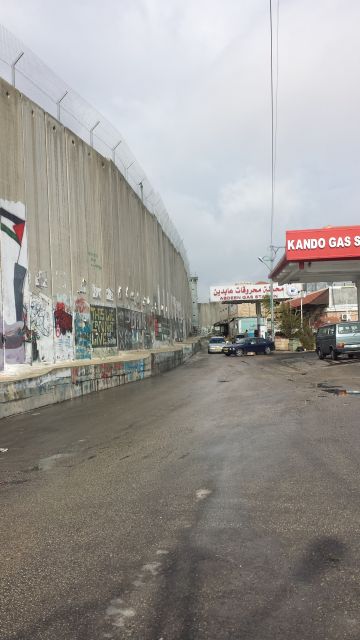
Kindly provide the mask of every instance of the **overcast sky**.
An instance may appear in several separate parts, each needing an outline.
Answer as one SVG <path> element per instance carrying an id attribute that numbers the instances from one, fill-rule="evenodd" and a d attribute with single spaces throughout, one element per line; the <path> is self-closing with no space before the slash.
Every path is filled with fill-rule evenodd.
<path id="1" fill-rule="evenodd" d="M 52 69 L 110 119 L 122 133 L 159 193 L 183 238 L 193 273 L 198 274 L 201 299 L 206 301 L 210 285 L 266 278 L 266 270 L 256 258 L 267 253 L 270 239 L 271 131 L 270 107 L 269 0 L 90 0 L 0 0 L 0 21 L 40 56 Z M 283 246 L 285 229 L 359 223 L 360 187 L 360 91 L 359 72 L 360 50 L 360 0 L 280 0 L 279 20 L 278 121 L 274 243 Z M 275 14 L 278 0 L 273 0 Z"/>

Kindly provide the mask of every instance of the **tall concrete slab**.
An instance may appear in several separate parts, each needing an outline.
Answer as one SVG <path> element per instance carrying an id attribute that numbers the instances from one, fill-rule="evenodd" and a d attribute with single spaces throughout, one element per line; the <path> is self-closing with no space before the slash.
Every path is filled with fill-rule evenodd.
<path id="1" fill-rule="evenodd" d="M 23 148 L 25 187 L 25 196 L 28 224 L 27 223 L 29 254 L 29 283 L 30 291 L 27 316 L 25 324 L 26 330 L 25 334 L 28 357 L 31 361 L 50 362 L 54 360 L 54 331 L 53 310 L 52 261 L 50 238 L 46 136 L 45 117 L 44 111 L 23 96 L 22 103 L 23 129 Z"/>
<path id="2" fill-rule="evenodd" d="M 0 368 L 4 367 L 4 362 L 11 364 L 19 364 L 25 362 L 26 355 L 22 329 L 24 324 L 24 308 L 27 296 L 28 257 L 27 252 L 27 226 L 25 200 L 23 147 L 23 128 L 21 95 L 4 81 L 0 80 L 0 87 L 0 238 L 1 297 L 0 304 Z"/>
<path id="3" fill-rule="evenodd" d="M 45 120 L 49 210 L 50 232 L 50 247 L 52 263 L 52 280 L 54 315 L 54 356 L 56 361 L 72 359 L 74 354 L 73 348 L 72 295 L 72 271 L 70 241 L 68 173 L 67 167 L 66 138 L 64 126 L 46 113 Z"/>

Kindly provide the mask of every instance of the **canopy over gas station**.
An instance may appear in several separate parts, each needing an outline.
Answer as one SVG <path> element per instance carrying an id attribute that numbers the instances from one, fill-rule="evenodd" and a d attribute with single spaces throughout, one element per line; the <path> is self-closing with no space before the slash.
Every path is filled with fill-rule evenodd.
<path id="1" fill-rule="evenodd" d="M 273 269 L 269 275 L 270 279 L 280 284 L 287 283 L 331 282 L 352 281 L 357 285 L 358 311 L 360 312 L 360 226 L 344 226 L 340 227 L 327 227 L 320 229 L 292 230 L 286 232 L 286 243 L 284 256 Z"/>

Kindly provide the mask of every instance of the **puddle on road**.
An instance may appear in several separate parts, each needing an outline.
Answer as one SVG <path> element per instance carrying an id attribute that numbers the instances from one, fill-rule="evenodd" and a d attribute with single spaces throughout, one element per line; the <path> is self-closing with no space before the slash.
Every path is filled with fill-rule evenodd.
<path id="1" fill-rule="evenodd" d="M 360 390 L 346 389 L 329 385 L 325 383 L 319 383 L 318 382 L 317 387 L 330 394 L 338 396 L 346 396 L 351 395 L 356 396 L 360 396 Z"/>
<path id="2" fill-rule="evenodd" d="M 38 471 L 48 471 L 52 469 L 57 463 L 63 460 L 71 458 L 73 454 L 69 453 L 64 453 L 62 454 L 55 454 L 49 457 L 44 458 L 40 459 L 38 465 L 36 466 Z"/>

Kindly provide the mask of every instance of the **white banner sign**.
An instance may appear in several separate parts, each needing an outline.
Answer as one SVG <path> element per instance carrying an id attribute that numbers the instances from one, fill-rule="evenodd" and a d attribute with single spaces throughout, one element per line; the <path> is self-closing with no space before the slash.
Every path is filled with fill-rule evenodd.
<path id="1" fill-rule="evenodd" d="M 216 286 L 210 287 L 210 302 L 216 302 L 254 301 L 263 299 L 270 296 L 270 284 L 242 283 L 237 284 Z M 274 299 L 287 299 L 297 297 L 300 291 L 300 286 L 292 284 L 279 285 L 275 282 L 273 285 L 273 295 Z"/>

